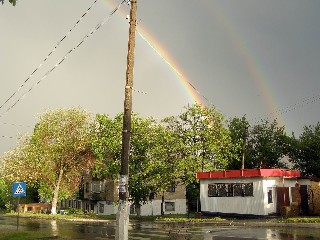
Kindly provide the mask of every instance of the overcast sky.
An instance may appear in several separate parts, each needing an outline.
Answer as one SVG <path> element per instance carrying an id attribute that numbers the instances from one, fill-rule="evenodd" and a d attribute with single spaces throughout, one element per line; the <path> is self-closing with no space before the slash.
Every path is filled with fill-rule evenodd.
<path id="1" fill-rule="evenodd" d="M 246 115 L 253 123 L 262 118 L 272 120 L 276 117 L 281 125 L 285 126 L 288 132 L 299 134 L 304 126 L 316 124 L 320 118 L 319 104 L 320 92 L 320 27 L 320 0 L 240 0 L 138 0 L 138 23 L 141 33 L 149 36 L 149 43 L 156 45 L 158 53 L 137 33 L 136 38 L 134 80 L 133 111 L 145 116 L 152 116 L 160 119 L 167 116 L 177 115 L 184 111 L 184 106 L 193 102 L 175 72 L 178 68 L 183 78 L 194 86 L 205 104 L 212 104 L 228 118 Z M 27 81 L 21 90 L 16 92 L 24 82 L 75 24 L 95 0 L 19 0 L 15 8 L 5 0 L 4 5 L 0 6 L 0 68 L 0 106 L 14 93 L 14 97 L 0 109 L 0 154 L 13 147 L 20 133 L 31 132 L 39 115 L 48 109 L 65 108 L 79 106 L 93 113 L 106 113 L 112 117 L 123 111 L 124 90 L 128 34 L 129 25 L 126 19 L 130 6 L 124 5 L 97 31 L 67 57 L 64 61 L 42 80 L 46 73 L 50 69 L 74 47 L 119 4 L 121 0 L 98 0 L 77 26 L 59 45 L 56 50 L 37 72 Z M 159 56 L 159 52 L 166 59 L 170 56 L 171 66 Z M 5 111 L 17 101 L 20 101 L 8 111 Z"/>

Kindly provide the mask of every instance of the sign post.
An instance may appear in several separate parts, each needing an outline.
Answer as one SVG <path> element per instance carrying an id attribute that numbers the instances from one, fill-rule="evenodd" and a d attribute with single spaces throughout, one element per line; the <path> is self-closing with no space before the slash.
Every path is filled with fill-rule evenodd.
<path id="1" fill-rule="evenodd" d="M 17 218 L 17 232 L 19 228 L 19 222 L 20 208 L 19 204 L 20 200 L 20 197 L 25 197 L 26 195 L 26 182 L 14 182 L 12 186 L 12 196 L 14 197 L 18 197 L 17 202 L 17 209 L 18 213 Z"/>

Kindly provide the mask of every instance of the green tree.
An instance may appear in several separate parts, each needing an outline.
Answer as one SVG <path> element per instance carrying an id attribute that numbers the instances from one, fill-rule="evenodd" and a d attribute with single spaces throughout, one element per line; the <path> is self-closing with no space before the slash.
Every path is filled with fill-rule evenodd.
<path id="1" fill-rule="evenodd" d="M 166 190 L 170 187 L 177 187 L 177 185 L 182 184 L 181 177 L 184 169 L 181 163 L 181 156 L 179 153 L 179 151 L 183 145 L 181 141 L 182 139 L 177 138 L 173 131 L 162 124 L 159 126 L 159 130 L 157 130 L 157 134 L 155 136 L 156 140 L 156 146 L 150 149 L 151 155 L 155 163 L 159 165 L 155 164 L 155 168 L 157 172 L 155 176 L 157 179 L 159 192 L 156 194 L 161 194 L 162 199 L 161 208 L 161 215 L 164 215 L 164 204 L 165 194 Z"/>
<path id="2" fill-rule="evenodd" d="M 41 116 L 34 130 L 33 135 L 22 144 L 5 159 L 4 166 L 4 172 L 9 180 L 14 181 L 24 180 L 29 184 L 37 184 L 40 197 L 50 200 L 52 206 L 51 213 L 56 215 L 56 208 L 58 200 L 70 197 L 75 194 L 78 189 L 83 171 L 92 165 L 93 159 L 91 155 L 89 142 L 92 124 L 90 115 L 81 109 L 75 108 L 66 110 L 61 109 L 50 111 Z"/>
<path id="3" fill-rule="evenodd" d="M 156 149 L 161 149 L 159 142 L 160 136 L 163 132 L 163 128 L 152 118 L 141 118 L 135 114 L 132 117 L 132 127 L 129 164 L 129 193 L 139 215 L 141 204 L 153 199 L 154 195 L 164 186 L 160 182 L 164 180 L 161 175 L 163 163 L 159 153 L 156 158 Z M 121 154 L 121 148 L 122 114 L 120 114 L 113 119 L 106 115 L 96 115 L 95 133 L 91 142 L 93 150 L 98 159 L 98 163 L 95 167 L 94 172 L 95 176 L 102 178 L 108 176 L 118 180 L 120 170 Z"/>
<path id="4" fill-rule="evenodd" d="M 287 148 L 289 139 L 285 132 L 284 127 L 280 127 L 276 121 L 270 122 L 266 120 L 259 124 L 255 125 L 249 130 L 246 143 L 245 158 L 245 168 L 278 168 L 286 167 L 286 164 L 282 160 L 287 154 Z"/>
<path id="5" fill-rule="evenodd" d="M 14 7 L 16 4 L 17 0 L 9 0 L 9 1 Z M 3 6 L 4 3 L 4 0 L 0 0 Z"/>
<path id="6" fill-rule="evenodd" d="M 196 105 L 186 107 L 186 111 L 176 117 L 170 117 L 163 120 L 167 125 L 167 127 L 173 131 L 181 145 L 177 151 L 176 156 L 179 160 L 179 164 L 183 169 L 182 174 L 180 177 L 187 188 L 188 202 L 194 202 L 199 195 L 199 192 L 194 192 L 195 189 L 199 189 L 197 180 L 196 179 L 196 172 L 207 171 L 218 169 L 224 169 L 227 167 L 228 161 L 232 156 L 232 145 L 229 131 L 226 127 L 226 122 L 222 114 L 217 111 L 214 107 L 205 107 L 195 104 Z"/>
<path id="7" fill-rule="evenodd" d="M 242 162 L 244 159 L 246 146 L 246 142 L 249 134 L 250 125 L 248 121 L 244 115 L 242 118 L 236 118 L 238 117 L 233 118 L 229 121 L 228 126 L 232 143 L 232 152 L 233 152 L 232 156 L 229 160 L 228 165 L 228 169 L 241 169 L 242 167 Z"/>
<path id="8" fill-rule="evenodd" d="M 132 123 L 132 128 L 130 160 L 129 169 L 130 173 L 129 184 L 129 192 L 137 211 L 138 216 L 140 212 L 141 203 L 142 204 L 153 199 L 158 192 L 162 190 L 163 172 L 163 159 L 155 157 L 154 151 L 160 147 L 159 135 L 163 136 L 161 126 L 152 118 L 142 118 L 134 117 Z"/>
<path id="9" fill-rule="evenodd" d="M 2 176 L 0 179 L 0 209 L 3 209 L 8 208 L 9 205 L 12 200 L 11 196 L 10 187 L 4 180 Z"/>
<path id="10" fill-rule="evenodd" d="M 320 177 L 320 125 L 319 121 L 316 125 L 312 126 L 305 126 L 302 133 L 298 139 L 293 136 L 291 139 L 291 147 L 290 156 L 293 162 L 297 168 L 301 171 L 304 176 Z"/>
<path id="11" fill-rule="evenodd" d="M 96 162 L 93 169 L 93 175 L 98 178 L 102 179 L 107 177 L 111 177 L 113 179 L 118 179 L 119 175 L 120 165 L 121 161 L 122 137 L 122 115 L 118 115 L 112 120 L 108 115 L 104 114 L 97 114 L 95 118 L 95 126 L 90 140 L 91 148 L 96 158 Z"/>

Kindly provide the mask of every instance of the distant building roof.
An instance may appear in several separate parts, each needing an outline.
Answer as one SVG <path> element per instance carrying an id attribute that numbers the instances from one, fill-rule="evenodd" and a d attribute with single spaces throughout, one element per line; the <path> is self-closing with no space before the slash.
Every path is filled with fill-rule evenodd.
<path id="1" fill-rule="evenodd" d="M 293 170 L 277 169 L 245 169 L 241 170 L 225 170 L 219 171 L 201 172 L 197 172 L 196 174 L 196 178 L 199 179 L 212 179 L 231 178 L 238 178 L 259 177 L 284 177 L 291 178 L 300 177 L 300 171 Z"/>

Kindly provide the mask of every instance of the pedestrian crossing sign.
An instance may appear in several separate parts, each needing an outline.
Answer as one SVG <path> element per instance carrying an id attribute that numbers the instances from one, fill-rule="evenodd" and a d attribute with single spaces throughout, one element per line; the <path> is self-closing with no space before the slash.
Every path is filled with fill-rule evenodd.
<path id="1" fill-rule="evenodd" d="M 13 184 L 12 191 L 12 195 L 13 197 L 17 197 L 26 196 L 26 182 L 14 182 Z"/>

